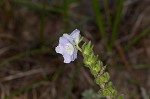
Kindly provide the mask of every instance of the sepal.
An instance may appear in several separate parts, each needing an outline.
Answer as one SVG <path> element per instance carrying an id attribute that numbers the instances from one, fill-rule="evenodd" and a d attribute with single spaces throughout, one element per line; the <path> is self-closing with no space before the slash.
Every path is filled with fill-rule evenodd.
<path id="1" fill-rule="evenodd" d="M 94 66 L 91 67 L 91 72 L 94 76 L 98 75 L 98 74 L 100 71 L 102 67 L 102 62 L 98 61 L 97 61 Z"/>
<path id="2" fill-rule="evenodd" d="M 111 82 L 108 82 L 108 85 L 107 83 L 104 89 L 101 89 L 100 93 L 105 96 L 111 97 L 115 97 L 117 93 L 116 91 L 113 87 L 113 86 Z"/>
<path id="3" fill-rule="evenodd" d="M 86 55 L 90 55 L 92 51 L 93 47 L 92 45 L 91 47 L 91 42 L 90 40 L 87 44 L 86 41 L 82 46 L 82 52 L 84 56 Z"/>
<path id="4" fill-rule="evenodd" d="M 106 73 L 101 74 L 103 75 L 97 76 L 95 80 L 98 85 L 105 83 L 107 83 L 110 77 L 109 76 L 108 72 L 104 72 Z"/>

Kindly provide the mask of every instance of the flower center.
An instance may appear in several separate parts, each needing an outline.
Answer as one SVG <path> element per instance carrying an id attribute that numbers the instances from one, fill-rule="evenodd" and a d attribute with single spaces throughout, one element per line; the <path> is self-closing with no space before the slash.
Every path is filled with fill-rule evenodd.
<path id="1" fill-rule="evenodd" d="M 65 48 L 68 54 L 71 55 L 73 54 L 74 50 L 74 48 L 72 44 L 68 43 L 65 45 Z"/>

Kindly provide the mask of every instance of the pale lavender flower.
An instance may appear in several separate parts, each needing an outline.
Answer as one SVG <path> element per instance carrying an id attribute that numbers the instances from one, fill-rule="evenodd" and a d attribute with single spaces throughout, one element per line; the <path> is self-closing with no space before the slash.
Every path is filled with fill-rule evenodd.
<path id="1" fill-rule="evenodd" d="M 55 48 L 56 52 L 62 54 L 64 59 L 64 63 L 70 63 L 70 62 L 75 60 L 77 57 L 77 49 L 75 48 L 75 44 L 76 46 L 79 42 L 80 35 L 80 31 L 76 29 L 69 35 L 67 34 L 63 34 L 63 36 L 59 38 L 59 45 Z"/>
<path id="2" fill-rule="evenodd" d="M 75 29 L 70 35 L 73 39 L 74 40 L 76 45 L 78 45 L 80 37 L 80 31 L 77 29 Z"/>

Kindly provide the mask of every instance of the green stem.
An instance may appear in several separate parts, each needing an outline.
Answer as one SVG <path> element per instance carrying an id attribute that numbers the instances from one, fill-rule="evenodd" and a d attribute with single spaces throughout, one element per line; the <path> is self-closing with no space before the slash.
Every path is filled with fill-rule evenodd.
<path id="1" fill-rule="evenodd" d="M 106 66 L 104 66 L 102 61 L 100 60 L 98 60 L 98 55 L 94 55 L 93 48 L 91 45 L 91 42 L 86 43 L 86 41 L 82 46 L 82 52 L 81 52 L 83 56 L 84 60 L 83 60 L 85 65 L 90 69 L 92 75 L 94 76 L 96 84 L 100 86 L 100 94 L 104 96 L 108 99 L 116 99 L 117 95 L 117 91 L 116 90 L 113 86 L 112 82 L 110 81 L 110 77 L 108 72 L 105 71 Z M 78 46 L 77 48 L 79 48 Z M 117 99 L 119 99 L 118 97 Z"/>
<path id="2" fill-rule="evenodd" d="M 82 54 L 82 49 L 77 45 L 76 44 L 76 49 L 80 51 Z"/>

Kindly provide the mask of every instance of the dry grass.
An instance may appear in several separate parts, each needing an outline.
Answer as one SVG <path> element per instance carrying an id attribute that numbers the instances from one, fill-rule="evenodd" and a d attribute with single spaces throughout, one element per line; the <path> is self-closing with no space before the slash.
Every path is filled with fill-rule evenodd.
<path id="1" fill-rule="evenodd" d="M 75 63 L 68 64 L 64 64 L 61 56 L 55 53 L 54 49 L 57 44 L 59 35 L 63 34 L 63 14 L 58 12 L 46 12 L 44 19 L 44 25 L 42 26 L 41 20 L 41 10 L 34 10 L 31 8 L 29 9 L 23 5 L 20 5 L 9 0 L 1 0 L 5 3 L 0 4 L 0 99 L 65 99 L 71 77 L 74 76 L 73 80 L 70 94 L 68 99 L 81 99 L 81 93 L 85 90 L 89 88 L 93 88 L 97 89 L 98 87 L 94 84 L 93 79 L 89 73 L 89 71 L 82 67 L 76 69 L 81 62 L 82 58 L 79 54 L 78 59 Z M 82 35 L 89 39 L 91 39 L 95 46 L 95 50 L 100 56 L 103 61 L 108 64 L 108 71 L 110 71 L 111 79 L 116 87 L 119 93 L 123 93 L 125 98 L 123 99 L 144 99 L 141 88 L 144 88 L 147 94 L 150 94 L 150 77 L 149 79 L 150 71 L 150 35 L 148 34 L 139 39 L 138 41 L 125 51 L 124 52 L 124 47 L 128 44 L 139 34 L 146 28 L 150 26 L 150 6 L 149 8 L 150 3 L 149 0 L 128 0 L 125 2 L 121 18 L 121 23 L 119 27 L 119 31 L 117 37 L 116 44 L 111 52 L 112 53 L 108 53 L 104 47 L 103 43 L 100 39 L 97 26 L 94 20 L 94 16 L 92 11 L 89 6 L 90 5 L 83 0 L 81 2 L 75 3 L 70 3 L 68 9 L 70 13 L 74 12 L 75 15 L 68 15 L 68 31 L 72 30 L 73 28 L 80 27 L 82 32 Z M 39 33 L 42 27 L 43 27 L 44 39 L 44 43 L 41 48 L 39 37 Z M 53 2 L 52 6 L 57 6 L 55 2 Z M 78 71 L 76 75 L 74 75 L 74 70 Z M 106 26 L 106 31 L 109 31 L 109 27 Z M 112 16 L 113 11 L 110 10 Z"/>

